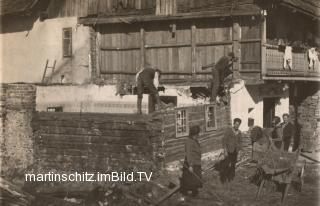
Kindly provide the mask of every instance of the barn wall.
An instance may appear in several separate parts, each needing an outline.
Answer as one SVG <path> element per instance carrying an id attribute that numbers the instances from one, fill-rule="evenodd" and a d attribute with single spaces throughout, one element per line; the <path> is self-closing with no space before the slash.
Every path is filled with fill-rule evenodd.
<path id="1" fill-rule="evenodd" d="M 169 83 L 181 81 L 200 81 L 205 82 L 210 80 L 211 76 L 210 69 L 203 71 L 202 66 L 217 62 L 221 56 L 228 55 L 228 52 L 234 51 L 239 58 L 238 62 L 235 69 L 239 71 L 243 79 L 248 80 L 255 80 L 260 79 L 261 71 L 261 19 L 257 17 L 243 17 L 232 20 L 228 18 L 211 18 L 189 21 L 190 20 L 153 22 L 141 24 L 137 23 L 129 24 L 114 24 L 100 25 L 97 30 L 98 34 L 97 38 L 99 43 L 97 44 L 98 67 L 97 71 L 105 82 L 112 83 L 125 79 L 124 81 L 133 82 L 135 74 L 139 71 L 144 61 L 158 67 L 163 72 L 162 79 L 162 83 Z M 240 27 L 234 27 L 237 23 Z"/>

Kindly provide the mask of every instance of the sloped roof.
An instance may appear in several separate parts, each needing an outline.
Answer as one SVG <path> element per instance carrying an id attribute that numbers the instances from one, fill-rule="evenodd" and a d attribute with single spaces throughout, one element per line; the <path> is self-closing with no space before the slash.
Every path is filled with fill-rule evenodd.
<path id="1" fill-rule="evenodd" d="M 294 10 L 298 11 L 304 14 L 315 18 L 320 19 L 320 1 L 318 0 L 257 0 L 258 3 L 261 3 L 265 5 L 272 4 L 278 4 L 291 9 Z"/>
<path id="2" fill-rule="evenodd" d="M 39 0 L 0 0 L 0 16 L 16 14 L 21 13 L 23 13 L 33 8 Z"/>
<path id="3" fill-rule="evenodd" d="M 291 7 L 301 11 L 307 14 L 311 15 L 315 17 L 320 18 L 320 1 L 318 0 L 282 0 L 283 4 Z"/>

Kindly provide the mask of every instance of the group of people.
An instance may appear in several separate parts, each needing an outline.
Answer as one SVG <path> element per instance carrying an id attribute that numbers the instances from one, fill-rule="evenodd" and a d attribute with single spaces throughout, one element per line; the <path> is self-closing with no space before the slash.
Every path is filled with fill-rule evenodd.
<path id="1" fill-rule="evenodd" d="M 198 139 L 200 131 L 200 126 L 192 126 L 190 129 L 189 136 L 185 143 L 185 158 L 183 168 L 183 172 L 181 180 L 181 193 L 185 195 L 191 195 L 196 196 L 198 193 L 198 189 L 202 187 L 201 171 L 201 148 Z M 223 154 L 224 158 L 214 166 L 219 172 L 221 183 L 228 185 L 234 179 L 237 160 L 239 152 L 242 148 L 241 142 L 242 134 L 239 128 L 241 124 L 241 119 L 235 118 L 232 126 L 225 129 L 222 141 Z M 271 133 L 271 137 L 275 146 L 279 149 L 287 151 L 289 150 L 290 145 L 294 139 L 295 133 L 295 128 L 294 124 L 290 122 L 290 116 L 286 112 L 283 116 L 283 123 L 278 116 L 274 117 L 273 122 L 273 127 Z M 292 150 L 295 151 L 295 145 Z"/>
<path id="2" fill-rule="evenodd" d="M 186 140 L 185 145 L 185 158 L 183 168 L 183 173 L 181 178 L 181 182 L 180 186 L 182 194 L 195 196 L 198 195 L 198 189 L 202 187 L 201 152 L 200 145 L 198 139 L 200 131 L 200 126 L 192 126 L 190 129 L 189 136 Z M 222 183 L 229 183 L 234 179 L 235 175 L 235 168 L 237 160 L 238 154 L 242 147 L 241 144 L 241 140 L 242 134 L 238 127 L 241 125 L 241 119 L 235 118 L 233 121 L 233 126 L 225 129 L 222 141 L 222 146 L 223 150 L 224 158 L 216 167 L 219 171 L 220 175 L 220 179 Z"/>
<path id="3" fill-rule="evenodd" d="M 210 64 L 202 67 L 203 70 L 208 68 L 212 68 L 212 73 L 211 92 L 210 101 L 219 103 L 224 101 L 224 105 L 228 103 L 227 94 L 228 92 L 225 84 L 225 80 L 229 75 L 233 73 L 232 68 L 233 63 L 239 60 L 235 56 L 233 52 L 229 52 L 227 56 L 222 57 L 215 63 Z M 155 67 L 152 66 L 147 62 L 144 67 L 138 72 L 136 76 L 137 90 L 137 97 L 138 95 L 137 104 L 137 108 L 138 114 L 142 114 L 141 106 L 142 102 L 142 99 L 145 88 L 147 89 L 150 95 L 154 98 L 156 104 L 156 110 L 161 109 L 167 107 L 161 102 L 158 91 L 158 87 L 162 71 Z"/>
<path id="4" fill-rule="evenodd" d="M 291 143 L 294 140 L 295 134 L 296 129 L 294 124 L 289 121 L 290 118 L 289 114 L 285 113 L 284 115 L 283 113 L 283 121 L 282 123 L 280 117 L 276 116 L 273 119 L 273 128 L 271 133 L 271 137 L 273 141 L 275 146 L 279 149 L 284 149 L 282 150 L 288 151 Z M 295 143 L 294 146 L 292 149 L 294 152 L 297 148 L 295 147 L 297 147 Z"/>

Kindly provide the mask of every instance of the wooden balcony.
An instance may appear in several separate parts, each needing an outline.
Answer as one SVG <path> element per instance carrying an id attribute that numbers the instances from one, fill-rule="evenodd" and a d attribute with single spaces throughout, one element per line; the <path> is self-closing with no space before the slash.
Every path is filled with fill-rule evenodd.
<path id="1" fill-rule="evenodd" d="M 284 69 L 283 62 L 284 52 L 278 50 L 278 46 L 266 45 L 266 52 L 265 66 L 264 79 L 268 79 L 289 80 L 303 80 L 320 81 L 320 71 L 316 64 L 315 69 L 310 69 L 307 54 L 306 52 L 299 52 L 301 53 L 293 52 L 292 55 L 293 60 L 292 65 L 292 69 L 287 69 L 289 68 Z"/>

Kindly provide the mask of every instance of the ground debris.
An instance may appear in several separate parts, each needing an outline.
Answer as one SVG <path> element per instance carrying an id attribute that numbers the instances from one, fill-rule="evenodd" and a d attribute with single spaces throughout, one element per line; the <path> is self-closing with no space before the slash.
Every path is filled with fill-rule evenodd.
<path id="1" fill-rule="evenodd" d="M 0 205 L 20 206 L 27 206 L 31 205 L 32 201 L 34 200 L 34 196 L 33 196 L 28 193 L 24 191 L 18 186 L 4 179 L 5 178 L 0 177 Z"/>

